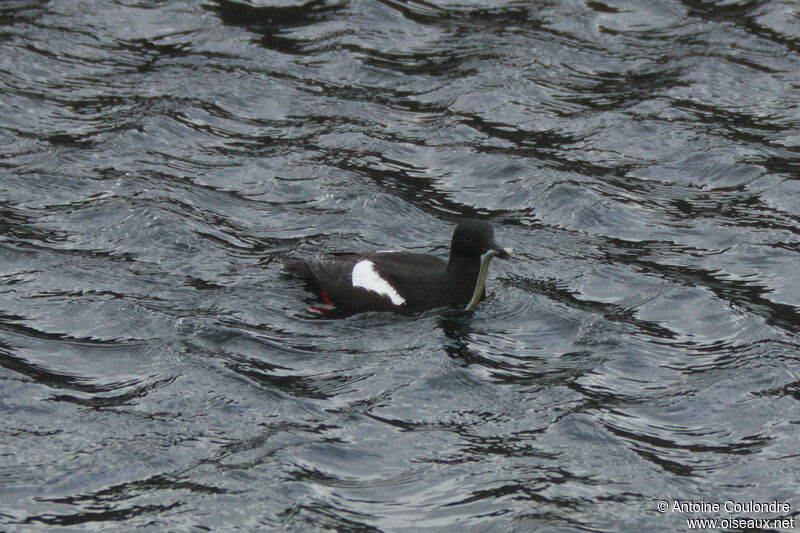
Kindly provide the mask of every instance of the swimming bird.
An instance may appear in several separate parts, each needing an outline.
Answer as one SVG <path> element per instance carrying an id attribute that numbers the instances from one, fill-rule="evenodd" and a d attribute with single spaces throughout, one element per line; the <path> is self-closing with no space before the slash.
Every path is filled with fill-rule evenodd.
<path id="1" fill-rule="evenodd" d="M 458 224 L 452 238 L 449 258 L 447 262 L 433 255 L 405 252 L 350 253 L 328 258 L 292 258 L 283 263 L 284 270 L 305 277 L 317 291 L 324 302 L 352 312 L 377 311 L 414 311 L 453 305 L 464 306 L 471 311 L 483 297 L 488 265 L 493 257 L 508 258 L 514 249 L 500 247 L 495 241 L 493 227 L 485 221 L 465 220 Z"/>

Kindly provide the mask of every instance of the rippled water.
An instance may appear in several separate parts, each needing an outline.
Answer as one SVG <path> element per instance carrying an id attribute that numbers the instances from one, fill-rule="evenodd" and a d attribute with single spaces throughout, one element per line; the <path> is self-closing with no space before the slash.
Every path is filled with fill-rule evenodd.
<path id="1" fill-rule="evenodd" d="M 0 4 L 0 515 L 0 530 L 35 531 L 57 525 L 70 530 L 294 531 L 608 531 L 685 530 L 687 519 L 715 513 L 657 512 L 659 500 L 788 502 L 790 512 L 736 516 L 796 518 L 800 507 L 797 440 L 800 417 L 800 9 L 795 1 L 445 2 L 374 0 L 292 2 L 12 0 Z M 340 250 L 399 248 L 445 255 L 452 228 L 464 215 L 491 220 L 501 243 L 518 249 L 517 260 L 492 263 L 489 297 L 471 314 L 454 315 L 441 309 L 410 316 L 377 313 L 325 318 L 307 312 L 315 297 L 279 268 L 284 257 Z"/>

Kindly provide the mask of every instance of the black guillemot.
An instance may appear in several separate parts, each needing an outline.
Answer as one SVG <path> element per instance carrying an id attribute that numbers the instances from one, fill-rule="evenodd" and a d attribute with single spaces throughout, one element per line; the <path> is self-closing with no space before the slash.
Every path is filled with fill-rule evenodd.
<path id="1" fill-rule="evenodd" d="M 284 270 L 300 275 L 308 280 L 326 303 L 353 312 L 376 311 L 414 311 L 453 305 L 465 306 L 467 310 L 473 310 L 482 297 L 489 263 L 493 257 L 508 258 L 514 249 L 500 247 L 495 241 L 493 228 L 488 222 L 474 220 L 461 221 L 454 231 L 448 263 L 433 255 L 405 252 L 382 252 L 345 254 L 323 259 L 317 258 L 289 259 L 283 263 Z"/>

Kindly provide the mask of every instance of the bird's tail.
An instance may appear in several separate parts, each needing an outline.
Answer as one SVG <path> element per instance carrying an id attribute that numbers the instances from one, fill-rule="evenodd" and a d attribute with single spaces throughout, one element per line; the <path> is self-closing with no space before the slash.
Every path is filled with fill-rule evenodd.
<path id="1" fill-rule="evenodd" d="M 307 263 L 304 259 L 290 258 L 283 261 L 282 264 L 282 269 L 283 271 L 295 274 L 306 277 L 309 277 L 311 274 L 309 267 Z"/>

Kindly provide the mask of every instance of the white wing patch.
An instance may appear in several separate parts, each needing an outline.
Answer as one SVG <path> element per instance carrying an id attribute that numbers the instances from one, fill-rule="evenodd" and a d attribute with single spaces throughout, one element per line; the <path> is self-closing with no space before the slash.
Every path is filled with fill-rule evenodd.
<path id="1" fill-rule="evenodd" d="M 372 292 L 389 297 L 394 305 L 404 305 L 406 301 L 395 289 L 391 284 L 381 277 L 375 269 L 374 263 L 369 260 L 365 259 L 356 263 L 353 268 L 351 278 L 353 287 L 361 287 Z"/>

